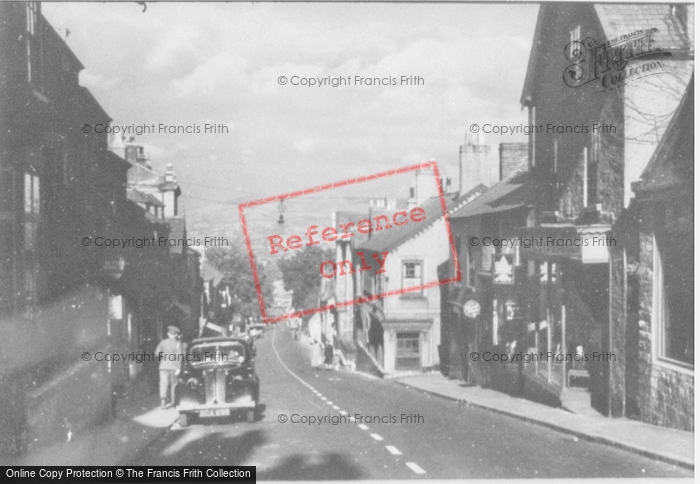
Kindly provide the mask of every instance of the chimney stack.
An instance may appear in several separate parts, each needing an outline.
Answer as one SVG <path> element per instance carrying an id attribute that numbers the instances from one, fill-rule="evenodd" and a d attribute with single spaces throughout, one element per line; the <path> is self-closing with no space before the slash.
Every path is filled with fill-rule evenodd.
<path id="1" fill-rule="evenodd" d="M 468 132 L 465 136 L 465 144 L 460 146 L 459 161 L 460 172 L 459 191 L 461 196 L 480 184 L 490 187 L 498 180 L 498 165 L 492 159 L 490 148 L 491 147 L 485 144 L 484 136 L 480 133 L 475 134 Z"/>
<path id="2" fill-rule="evenodd" d="M 520 166 L 528 163 L 528 143 L 501 143 L 499 146 L 499 180 L 503 180 L 509 176 Z"/>
<path id="3" fill-rule="evenodd" d="M 416 171 L 416 176 L 415 183 L 411 198 L 415 201 L 415 206 L 419 206 L 429 199 L 438 195 L 435 179 L 434 171 L 430 168 Z"/>

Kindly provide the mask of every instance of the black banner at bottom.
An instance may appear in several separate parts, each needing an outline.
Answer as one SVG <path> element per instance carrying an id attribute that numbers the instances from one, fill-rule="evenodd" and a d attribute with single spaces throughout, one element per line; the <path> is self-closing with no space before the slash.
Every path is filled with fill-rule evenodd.
<path id="1" fill-rule="evenodd" d="M 206 482 L 225 481 L 243 484 L 254 484 L 256 480 L 256 468 L 252 466 L 172 466 L 108 466 L 104 467 L 94 466 L 1 466 L 0 471 L 0 480 L 4 482 L 31 483 L 82 482 L 101 483 L 126 482 L 172 482 L 197 480 Z"/>

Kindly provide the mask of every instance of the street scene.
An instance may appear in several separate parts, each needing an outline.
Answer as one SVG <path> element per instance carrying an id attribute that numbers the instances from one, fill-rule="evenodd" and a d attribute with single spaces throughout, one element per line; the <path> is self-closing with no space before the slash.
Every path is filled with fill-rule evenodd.
<path id="1" fill-rule="evenodd" d="M 0 7 L 0 466 L 11 482 L 128 482 L 132 479 L 274 481 L 453 479 L 694 479 L 694 4 L 532 3 L 379 4 L 1 2 Z"/>
<path id="2" fill-rule="evenodd" d="M 689 471 L 675 466 L 657 462 L 485 410 L 428 395 L 417 389 L 356 373 L 311 369 L 309 365 L 310 348 L 306 338 L 294 341 L 292 329 L 277 324 L 258 344 L 259 377 L 264 383 L 261 394 L 262 410 L 260 420 L 252 424 L 223 422 L 216 425 L 201 422 L 186 429 L 176 428 L 154 443 L 134 464 L 139 465 L 175 465 L 180 462 L 214 465 L 236 462 L 257 467 L 258 478 L 263 480 L 408 479 L 419 477 L 444 479 L 487 478 L 635 477 L 690 476 Z M 329 416 L 336 417 L 334 426 Z"/>

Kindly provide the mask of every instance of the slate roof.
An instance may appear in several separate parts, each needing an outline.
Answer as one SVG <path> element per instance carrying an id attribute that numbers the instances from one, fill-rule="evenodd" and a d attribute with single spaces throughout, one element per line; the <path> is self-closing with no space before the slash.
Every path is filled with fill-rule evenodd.
<path id="1" fill-rule="evenodd" d="M 137 203 L 143 203 L 151 205 L 160 207 L 164 207 L 163 203 L 151 194 L 148 194 L 132 188 L 127 189 L 127 195 L 128 199 Z"/>
<path id="2" fill-rule="evenodd" d="M 672 13 L 673 4 L 595 4 L 594 6 L 608 41 L 635 31 L 655 28 L 659 29 L 653 34 L 654 46 L 666 50 L 682 50 L 693 49 L 694 39 L 694 13 L 691 5 L 686 5 L 688 11 L 684 15 L 687 27 L 682 26 L 681 15 Z"/>
<path id="3" fill-rule="evenodd" d="M 641 176 L 641 181 L 633 185 L 634 192 L 651 191 L 656 191 L 673 188 L 687 183 L 692 185 L 693 181 L 694 145 L 694 76 L 693 76 L 683 97 L 651 159 Z"/>
<path id="4" fill-rule="evenodd" d="M 138 163 L 131 164 L 131 168 L 128 172 L 128 180 L 130 184 L 144 184 L 158 186 L 164 184 L 164 176 L 160 176 L 152 170 Z"/>
<path id="5" fill-rule="evenodd" d="M 466 218 L 502 212 L 528 206 L 535 200 L 536 194 L 534 190 L 534 185 L 531 181 L 527 169 L 527 165 L 523 164 L 514 171 L 510 176 L 496 184 L 479 197 L 472 202 L 459 209 L 450 215 L 450 219 Z"/>
<path id="6" fill-rule="evenodd" d="M 361 249 L 373 252 L 380 252 L 388 250 L 393 250 L 426 229 L 431 226 L 443 216 L 443 211 L 441 202 L 439 197 L 434 197 L 429 199 L 420 206 L 425 210 L 425 220 L 417 223 L 410 220 L 406 225 L 400 226 L 396 226 L 392 224 L 391 228 L 376 232 L 372 232 L 372 236 L 365 242 L 358 245 L 356 249 Z M 469 199 L 475 196 L 478 201 L 479 194 L 485 191 L 486 187 L 480 184 L 462 196 L 456 199 L 445 197 L 446 205 L 448 212 L 463 204 Z M 388 214 L 390 221 L 393 214 Z M 466 205 L 476 202 L 474 200 Z"/>

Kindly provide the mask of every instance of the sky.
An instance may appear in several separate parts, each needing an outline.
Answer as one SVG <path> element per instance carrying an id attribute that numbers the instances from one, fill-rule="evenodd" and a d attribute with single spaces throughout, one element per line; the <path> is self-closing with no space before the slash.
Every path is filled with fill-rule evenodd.
<path id="1" fill-rule="evenodd" d="M 251 200 L 410 165 L 434 159 L 445 172 L 457 164 L 459 149 L 471 124 L 516 125 L 527 123 L 527 114 L 519 104 L 539 6 L 535 4 L 217 3 L 148 3 L 145 13 L 139 4 L 130 3 L 43 3 L 43 13 L 85 66 L 80 78 L 113 119 L 113 126 L 163 125 L 199 128 L 200 134 L 147 133 L 137 137 L 158 172 L 171 162 L 183 190 L 182 205 L 191 210 L 231 199 Z M 322 78 L 351 76 L 351 86 L 292 86 L 302 78 Z M 363 196 L 406 196 L 406 188 L 386 181 L 383 194 L 357 192 Z M 526 136 L 485 135 L 494 152 L 500 142 L 525 142 Z M 397 85 L 354 85 L 356 76 L 367 78 L 394 78 Z M 423 85 L 399 85 L 401 76 L 420 76 Z M 228 132 L 203 133 L 205 124 L 226 126 Z M 288 78 L 285 86 L 279 83 L 280 76 Z"/>

